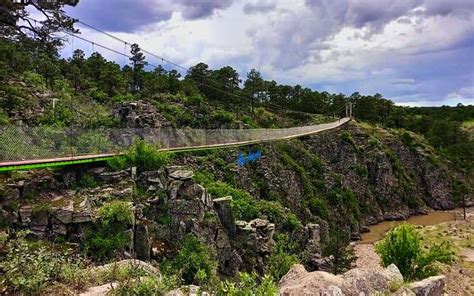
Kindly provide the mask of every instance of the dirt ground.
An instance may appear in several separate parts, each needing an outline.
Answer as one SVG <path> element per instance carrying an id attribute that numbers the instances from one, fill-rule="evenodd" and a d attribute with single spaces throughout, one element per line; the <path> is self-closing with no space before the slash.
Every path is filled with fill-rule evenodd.
<path id="1" fill-rule="evenodd" d="M 474 208 L 469 208 L 467 212 L 467 220 L 462 220 L 462 211 L 456 210 L 456 221 L 444 222 L 436 225 L 428 226 L 418 226 L 424 240 L 427 244 L 440 243 L 443 241 L 448 241 L 456 255 L 456 261 L 453 265 L 442 267 L 443 273 L 446 277 L 446 282 L 445 295 L 474 295 Z M 358 258 L 355 264 L 358 267 L 380 267 L 380 259 L 376 252 L 373 244 L 355 244 L 354 249 L 355 253 Z"/>

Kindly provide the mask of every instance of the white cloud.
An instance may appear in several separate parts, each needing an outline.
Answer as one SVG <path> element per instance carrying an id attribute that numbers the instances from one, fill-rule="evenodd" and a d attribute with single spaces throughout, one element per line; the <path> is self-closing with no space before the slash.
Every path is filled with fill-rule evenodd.
<path id="1" fill-rule="evenodd" d="M 446 97 L 446 99 L 453 100 L 470 100 L 473 105 L 474 103 L 474 86 L 469 86 L 471 87 L 465 87 L 458 90 L 454 92 L 449 93 Z"/>
<path id="2" fill-rule="evenodd" d="M 414 102 L 417 94 L 424 94 L 416 99 L 428 101 L 439 100 L 449 91 L 439 91 L 437 81 L 427 76 L 435 74 L 418 68 L 421 61 L 435 69 L 437 63 L 447 63 L 440 59 L 440 52 L 448 52 L 462 46 L 470 36 L 474 36 L 474 1 L 459 0 L 447 1 L 436 0 L 366 1 L 344 0 L 334 2 L 329 0 L 278 0 L 274 1 L 252 0 L 226 1 L 219 5 L 210 5 L 212 1 L 205 0 L 201 6 L 191 1 L 180 0 L 174 3 L 166 0 L 168 8 L 175 8 L 169 18 L 146 26 L 137 33 L 116 33 L 127 40 L 139 43 L 143 47 L 188 67 L 202 61 L 214 68 L 226 65 L 234 66 L 242 75 L 252 68 L 260 69 L 266 79 L 274 79 L 281 83 L 301 84 L 307 86 L 318 84 L 323 88 L 344 91 L 379 92 L 397 100 Z M 94 33 L 92 37 L 122 51 L 123 46 Z M 198 19 L 199 11 L 204 11 L 206 16 Z M 458 93 L 453 91 L 450 97 L 455 97 Z M 195 12 L 186 12 L 186 6 Z M 451 79 L 446 72 L 446 79 Z"/>

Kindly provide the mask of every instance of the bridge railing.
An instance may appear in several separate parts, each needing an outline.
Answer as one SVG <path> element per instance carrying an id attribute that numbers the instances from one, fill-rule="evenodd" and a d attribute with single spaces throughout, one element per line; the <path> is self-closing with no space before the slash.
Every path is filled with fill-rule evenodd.
<path id="1" fill-rule="evenodd" d="M 0 164 L 8 162 L 43 159 L 48 159 L 90 155 L 119 153 L 124 151 L 137 138 L 143 139 L 150 143 L 158 145 L 164 150 L 180 149 L 246 144 L 254 142 L 262 142 L 300 136 L 336 127 L 348 121 L 348 119 L 343 119 L 331 123 L 282 129 L 194 129 L 188 128 L 178 129 L 170 127 L 163 128 L 123 129 L 80 129 L 49 127 L 44 126 L 40 127 L 0 126 Z"/>

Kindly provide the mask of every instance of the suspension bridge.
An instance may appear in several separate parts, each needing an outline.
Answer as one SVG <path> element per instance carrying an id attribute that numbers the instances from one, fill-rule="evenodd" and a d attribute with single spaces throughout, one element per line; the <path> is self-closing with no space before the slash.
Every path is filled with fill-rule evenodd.
<path id="1" fill-rule="evenodd" d="M 156 129 L 100 129 L 96 130 L 60 129 L 53 129 L 49 127 L 29 127 L 5 126 L 0 128 L 0 172 L 50 167 L 104 161 L 112 157 L 120 155 L 138 138 L 160 147 L 159 151 L 165 151 L 173 153 L 245 146 L 275 141 L 287 140 L 315 134 L 340 127 L 349 122 L 352 118 L 346 117 L 333 122 L 321 124 L 280 129 L 185 129 L 166 128 Z"/>

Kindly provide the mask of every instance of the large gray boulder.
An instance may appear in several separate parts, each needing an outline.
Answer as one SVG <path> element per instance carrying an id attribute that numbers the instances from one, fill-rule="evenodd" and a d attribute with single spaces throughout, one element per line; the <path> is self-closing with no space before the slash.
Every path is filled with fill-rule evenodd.
<path id="1" fill-rule="evenodd" d="M 444 291 L 445 284 L 446 278 L 442 275 L 438 276 L 433 276 L 420 281 L 409 284 L 409 288 L 418 296 L 439 296 L 443 295 Z"/>
<path id="2" fill-rule="evenodd" d="M 382 270 L 369 268 L 365 269 L 353 269 L 341 275 L 336 275 L 322 271 L 307 272 L 303 265 L 298 264 L 292 267 L 288 273 L 281 279 L 279 284 L 281 295 L 372 295 L 376 293 L 383 293 L 388 291 L 393 284 L 403 282 L 403 277 L 396 266 L 392 264 L 388 267 Z"/>

